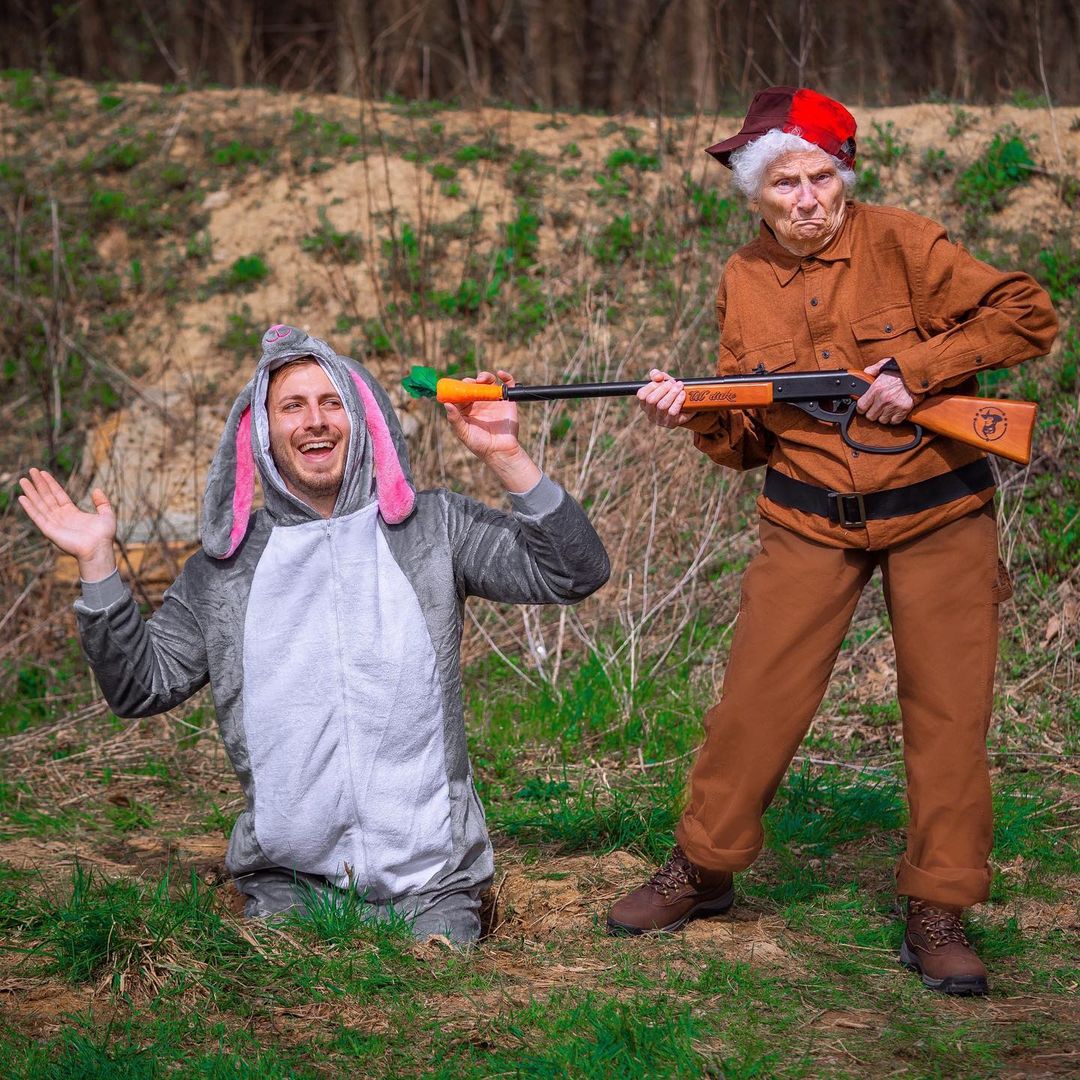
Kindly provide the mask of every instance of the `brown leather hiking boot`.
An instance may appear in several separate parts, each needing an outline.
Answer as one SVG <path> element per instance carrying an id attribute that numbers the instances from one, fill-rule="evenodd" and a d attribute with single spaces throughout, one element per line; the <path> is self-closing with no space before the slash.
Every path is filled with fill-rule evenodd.
<path id="1" fill-rule="evenodd" d="M 987 970 L 967 941 L 962 924 L 962 909 L 943 905 L 937 905 L 911 896 L 908 902 L 907 928 L 900 952 L 900 963 L 920 973 L 924 985 L 940 992 L 957 995 L 982 995 L 988 993 Z"/>
<path id="2" fill-rule="evenodd" d="M 693 916 L 699 914 L 715 914 L 727 911 L 734 904 L 733 874 L 722 871 L 709 871 L 694 865 L 677 845 L 669 860 L 643 885 L 616 902 L 609 911 L 607 925 L 608 933 L 638 934 L 678 930 Z"/>

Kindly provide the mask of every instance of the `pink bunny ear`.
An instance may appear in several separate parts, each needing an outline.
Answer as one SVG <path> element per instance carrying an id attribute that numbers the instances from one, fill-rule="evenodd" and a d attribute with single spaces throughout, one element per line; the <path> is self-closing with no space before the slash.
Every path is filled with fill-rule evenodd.
<path id="1" fill-rule="evenodd" d="M 232 492 L 232 526 L 229 530 L 229 549 L 225 555 L 226 559 L 238 548 L 247 531 L 247 520 L 252 512 L 252 501 L 255 497 L 255 457 L 252 453 L 252 408 L 248 405 L 240 416 L 240 422 L 237 426 L 237 484 Z"/>
<path id="2" fill-rule="evenodd" d="M 233 493 L 232 516 L 228 549 L 224 557 L 229 557 L 234 553 L 246 534 L 254 495 L 255 464 L 251 444 L 251 409 L 249 405 L 242 413 L 237 428 L 235 444 L 235 485 Z"/>
<path id="3" fill-rule="evenodd" d="M 398 454 L 381 409 L 373 393 L 359 374 L 350 370 L 350 374 L 361 398 L 365 414 L 367 431 L 372 443 L 376 489 L 380 513 L 387 524 L 397 524 L 405 520 L 412 512 L 415 501 L 415 493 L 404 474 Z"/>
<path id="4" fill-rule="evenodd" d="M 254 496 L 255 465 L 251 441 L 252 417 L 250 405 L 251 390 L 250 383 L 241 393 L 232 407 L 208 473 L 203 503 L 201 534 L 204 553 L 215 559 L 225 559 L 234 554 L 246 534 Z"/>

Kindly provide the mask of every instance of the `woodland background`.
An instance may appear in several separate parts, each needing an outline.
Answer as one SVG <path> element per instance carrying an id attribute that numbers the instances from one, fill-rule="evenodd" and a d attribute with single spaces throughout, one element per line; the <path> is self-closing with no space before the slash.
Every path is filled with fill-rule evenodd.
<path id="1" fill-rule="evenodd" d="M 826 4 L 803 0 L 337 0 L 326 2 L 215 0 L 195 4 L 180 0 L 7 0 L 0 45 L 0 68 L 46 69 L 87 79 L 231 86 L 265 85 L 287 90 L 501 102 L 519 106 L 616 112 L 624 109 L 678 111 L 738 104 L 763 85 L 789 83 L 827 88 L 837 97 L 862 104 L 893 104 L 945 98 L 984 103 L 1037 88 L 1059 102 L 1080 96 L 1080 4 L 1075 0 L 847 0 Z"/>

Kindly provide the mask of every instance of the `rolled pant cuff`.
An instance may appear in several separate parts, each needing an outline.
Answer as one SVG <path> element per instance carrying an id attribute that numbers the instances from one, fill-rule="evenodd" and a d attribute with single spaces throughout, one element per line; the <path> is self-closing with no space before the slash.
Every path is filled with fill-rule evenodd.
<path id="1" fill-rule="evenodd" d="M 904 854 L 899 860 L 896 869 L 896 883 L 898 895 L 916 897 L 933 903 L 961 907 L 968 907 L 988 900 L 991 874 L 989 868 L 959 868 L 951 867 L 934 870 L 921 869 L 914 866 Z"/>
<path id="2" fill-rule="evenodd" d="M 721 849 L 710 843 L 704 829 L 692 819 L 684 818 L 678 824 L 675 832 L 676 840 L 692 863 L 704 869 L 712 871 L 739 872 L 750 866 L 760 853 L 761 845 L 744 849 Z"/>

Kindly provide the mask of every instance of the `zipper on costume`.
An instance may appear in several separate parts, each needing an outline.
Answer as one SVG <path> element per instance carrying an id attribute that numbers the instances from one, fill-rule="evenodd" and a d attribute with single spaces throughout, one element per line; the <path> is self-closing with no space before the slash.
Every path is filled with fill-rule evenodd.
<path id="1" fill-rule="evenodd" d="M 357 878 L 367 882 L 369 875 L 369 859 L 363 839 L 365 828 L 355 784 L 354 751 L 349 721 L 346 672 L 348 666 L 343 655 L 345 637 L 343 633 L 340 603 L 339 573 L 336 559 L 334 519 L 329 517 L 325 522 L 325 538 L 328 545 L 336 641 L 342 675 L 342 729 L 345 743 L 349 791 L 359 839 L 358 854 L 363 863 L 362 868 L 353 867 Z"/>

